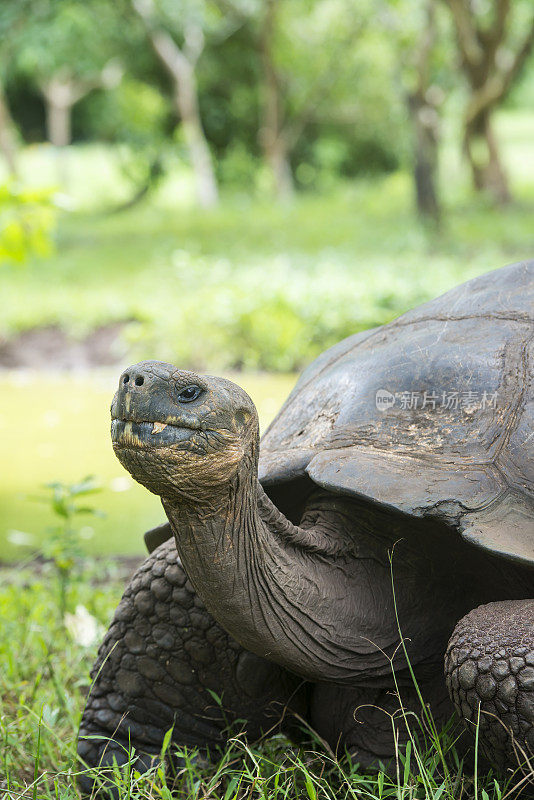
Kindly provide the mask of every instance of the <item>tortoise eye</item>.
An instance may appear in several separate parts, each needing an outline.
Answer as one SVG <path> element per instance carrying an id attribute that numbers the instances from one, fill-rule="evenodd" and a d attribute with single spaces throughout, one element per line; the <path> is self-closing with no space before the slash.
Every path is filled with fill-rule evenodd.
<path id="1" fill-rule="evenodd" d="M 199 397 L 203 390 L 199 386 L 195 385 L 190 385 L 180 390 L 178 394 L 178 401 L 181 403 L 187 403 L 191 402 L 195 400 Z"/>

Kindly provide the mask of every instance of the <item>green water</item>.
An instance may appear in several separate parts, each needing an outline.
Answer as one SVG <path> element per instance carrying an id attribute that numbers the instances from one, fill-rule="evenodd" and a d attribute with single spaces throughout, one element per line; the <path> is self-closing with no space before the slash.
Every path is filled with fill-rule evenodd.
<path id="1" fill-rule="evenodd" d="M 31 549 L 13 543 L 31 537 L 35 547 L 46 533 L 46 528 L 53 523 L 53 516 L 47 505 L 36 501 L 35 497 L 45 495 L 42 485 L 54 479 L 71 484 L 90 473 L 98 477 L 103 491 L 91 498 L 92 504 L 105 512 L 106 518 L 80 517 L 81 533 L 88 553 L 144 553 L 142 534 L 149 528 L 164 521 L 159 499 L 131 480 L 113 454 L 109 434 L 109 409 L 119 370 L 82 373 L 74 376 L 34 373 L 7 373 L 0 377 L 0 521 L 0 559 L 15 559 L 29 555 Z M 230 375 L 247 390 L 257 404 L 262 426 L 268 424 L 294 384 L 294 375 Z"/>

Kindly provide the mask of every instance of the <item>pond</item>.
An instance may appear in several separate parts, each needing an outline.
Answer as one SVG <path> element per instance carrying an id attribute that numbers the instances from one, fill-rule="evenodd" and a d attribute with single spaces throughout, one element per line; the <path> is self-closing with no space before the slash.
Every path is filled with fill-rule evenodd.
<path id="1" fill-rule="evenodd" d="M 90 498 L 91 504 L 105 512 L 105 518 L 80 517 L 81 535 L 88 553 L 106 553 L 139 554 L 144 552 L 143 532 L 164 520 L 159 499 L 134 482 L 123 469 L 113 454 L 109 433 L 109 410 L 120 369 L 88 371 L 70 374 L 16 371 L 3 373 L 0 379 L 0 439 L 3 445 L 1 454 L 3 479 L 0 488 L 0 546 L 1 560 L 24 558 L 36 547 L 54 520 L 48 505 L 38 500 L 47 496 L 44 484 L 56 480 L 71 484 L 88 475 L 95 475 L 103 491 Z M 257 405 L 263 430 L 276 413 L 295 382 L 295 375 L 241 374 L 226 376 L 242 385 Z"/>

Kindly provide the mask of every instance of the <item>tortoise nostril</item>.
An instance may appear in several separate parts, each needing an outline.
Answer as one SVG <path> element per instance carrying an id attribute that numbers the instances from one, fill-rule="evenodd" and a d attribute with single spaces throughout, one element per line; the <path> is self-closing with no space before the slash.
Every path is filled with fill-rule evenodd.
<path id="1" fill-rule="evenodd" d="M 135 379 L 135 385 L 138 386 L 142 386 L 144 382 L 144 378 L 142 375 L 138 375 Z"/>
<path id="2" fill-rule="evenodd" d="M 123 383 L 125 384 L 129 382 L 129 375 L 127 374 L 126 373 L 123 377 Z"/>

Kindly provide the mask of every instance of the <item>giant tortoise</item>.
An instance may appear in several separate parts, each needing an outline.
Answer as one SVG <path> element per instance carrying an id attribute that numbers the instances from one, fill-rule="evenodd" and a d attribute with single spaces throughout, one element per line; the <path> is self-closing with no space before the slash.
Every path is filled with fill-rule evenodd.
<path id="1" fill-rule="evenodd" d="M 398 706 L 421 713 L 419 690 L 439 726 L 456 711 L 472 733 L 478 723 L 479 746 L 498 769 L 505 769 L 534 751 L 534 329 L 534 261 L 516 264 L 478 277 L 380 327 L 353 335 L 326 351 L 306 370 L 259 444 L 257 411 L 246 393 L 229 380 L 185 371 L 164 362 L 144 361 L 123 371 L 112 406 L 112 438 L 116 456 L 135 479 L 160 497 L 168 522 L 145 536 L 151 553 L 130 581 L 99 652 L 80 730 L 79 755 L 91 767 L 127 760 L 129 747 L 135 748 L 138 768 L 145 770 L 159 753 L 165 733 L 172 728 L 173 741 L 209 753 L 224 745 L 229 722 L 241 720 L 248 738 L 276 729 L 298 739 L 303 718 L 337 753 L 346 749 L 362 766 L 389 762 L 395 750 L 391 718 Z M 93 781 L 85 776 L 81 788 L 90 789 Z M 400 739 L 407 733 L 398 721 Z"/>

